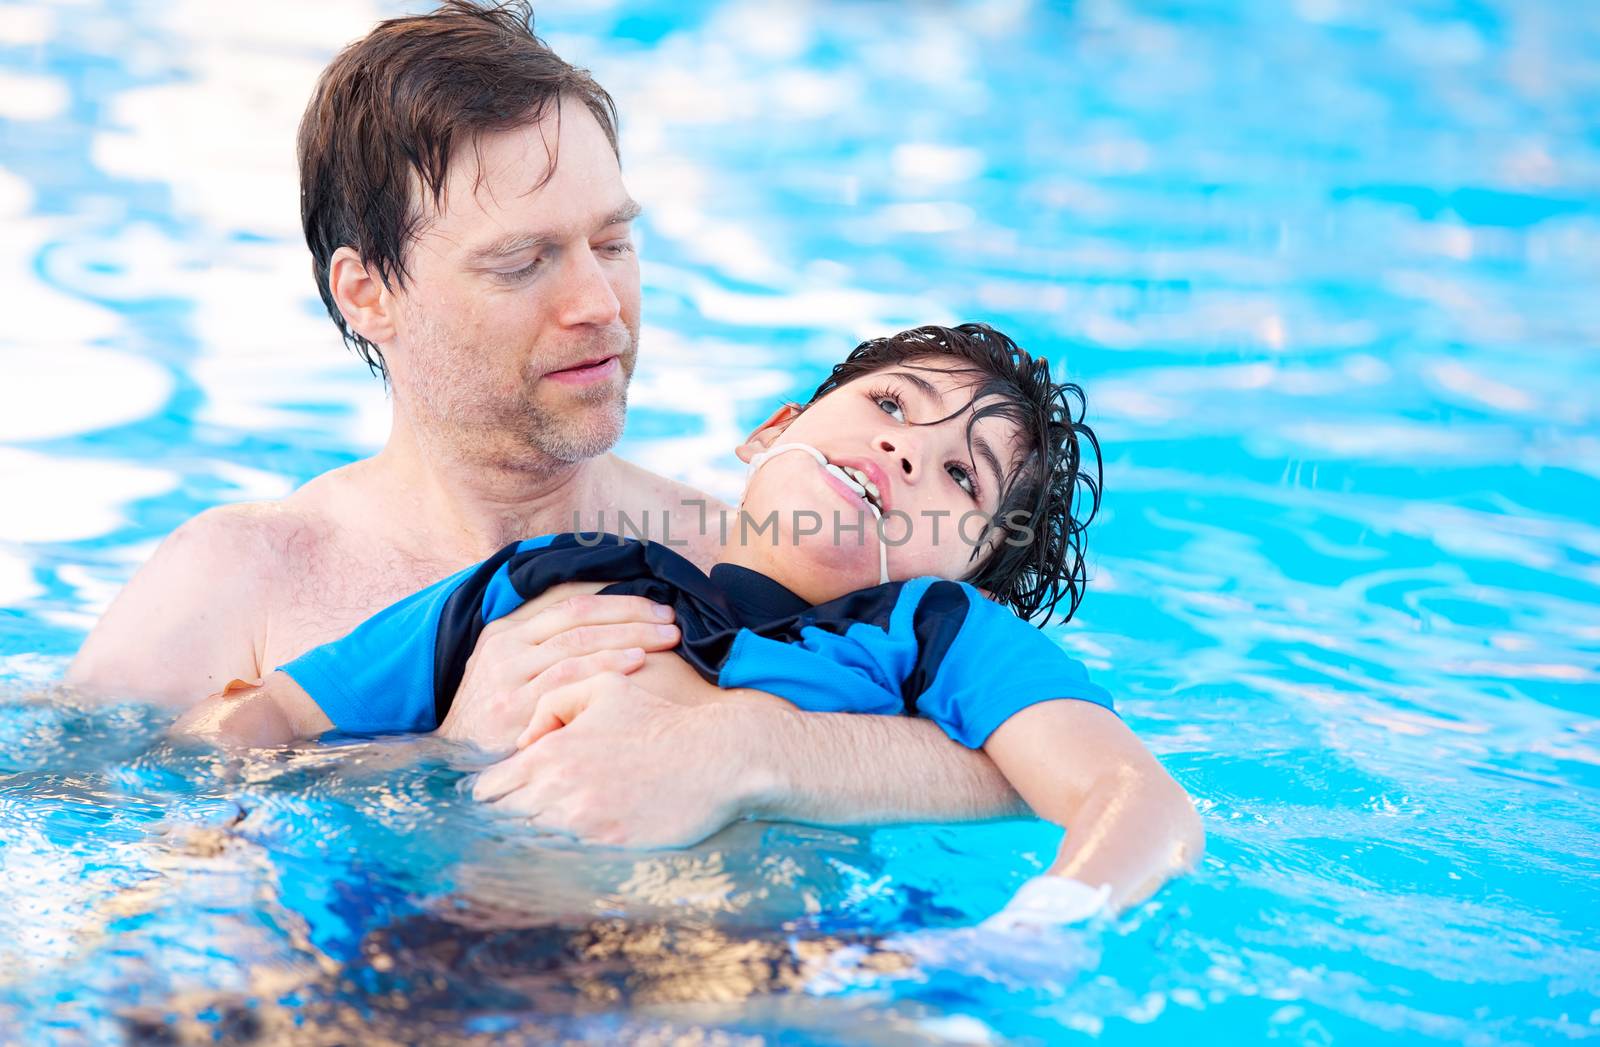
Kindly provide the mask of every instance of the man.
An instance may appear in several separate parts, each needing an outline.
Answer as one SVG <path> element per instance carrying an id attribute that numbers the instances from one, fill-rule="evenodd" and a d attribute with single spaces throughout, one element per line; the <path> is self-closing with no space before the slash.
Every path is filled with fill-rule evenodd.
<path id="1" fill-rule="evenodd" d="M 316 478 L 284 501 L 214 508 L 177 529 L 114 602 L 69 670 L 69 684 L 191 705 L 237 679 L 250 680 L 345 632 L 375 611 L 521 537 L 594 525 L 601 510 L 670 515 L 669 531 L 690 543 L 681 552 L 707 567 L 716 541 L 699 523 L 724 506 L 606 453 L 621 433 L 627 383 L 635 363 L 640 290 L 630 225 L 638 210 L 621 182 L 612 100 L 588 75 L 562 61 L 532 35 L 525 5 L 487 9 L 453 0 L 430 15 L 389 20 L 339 55 L 324 73 L 300 126 L 302 214 L 320 295 L 345 338 L 392 387 L 393 430 L 380 454 Z M 544 827 L 617 843 L 688 843 L 747 813 L 836 822 L 973 816 L 1014 812 L 1017 799 L 987 759 L 950 743 L 933 723 L 903 718 L 801 715 L 764 703 L 681 703 L 603 685 L 628 649 L 670 650 L 678 635 L 647 600 L 586 596 L 488 627 L 440 733 L 493 748 L 509 746 L 545 690 L 588 677 L 598 681 L 585 713 L 564 730 L 495 767 L 493 797 Z"/>

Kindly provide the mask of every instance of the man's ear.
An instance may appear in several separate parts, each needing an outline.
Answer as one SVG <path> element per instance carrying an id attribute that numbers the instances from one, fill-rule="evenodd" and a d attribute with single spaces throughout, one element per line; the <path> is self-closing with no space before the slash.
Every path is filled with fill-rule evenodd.
<path id="1" fill-rule="evenodd" d="M 347 245 L 337 249 L 330 260 L 328 280 L 331 295 L 349 327 L 373 344 L 387 343 L 395 338 L 394 310 L 396 301 L 374 271 L 370 271 L 356 251 Z"/>
<path id="2" fill-rule="evenodd" d="M 785 403 L 754 431 L 735 450 L 736 455 L 742 462 L 749 463 L 754 455 L 770 447 L 794 419 L 800 415 L 802 408 L 797 404 Z"/>

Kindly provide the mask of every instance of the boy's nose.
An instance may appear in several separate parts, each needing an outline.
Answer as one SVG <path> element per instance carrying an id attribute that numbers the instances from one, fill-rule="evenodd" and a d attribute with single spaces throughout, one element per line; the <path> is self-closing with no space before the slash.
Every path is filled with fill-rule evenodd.
<path id="1" fill-rule="evenodd" d="M 895 466 L 904 480 L 913 481 L 918 478 L 920 469 L 914 460 L 915 456 L 905 440 L 880 435 L 876 442 L 878 450 L 891 456 Z"/>

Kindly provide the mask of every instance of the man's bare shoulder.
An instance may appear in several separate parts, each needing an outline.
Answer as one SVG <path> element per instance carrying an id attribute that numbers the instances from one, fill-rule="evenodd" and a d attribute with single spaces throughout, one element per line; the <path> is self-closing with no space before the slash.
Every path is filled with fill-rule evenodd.
<path id="1" fill-rule="evenodd" d="M 186 702 L 200 699 L 233 679 L 259 677 L 270 613 L 284 584 L 305 563 L 314 561 L 333 533 L 322 493 L 303 489 L 285 500 L 234 504 L 209 509 L 188 520 L 165 539 L 109 607 L 84 644 L 68 672 L 67 683 L 86 690 Z"/>
<path id="2" fill-rule="evenodd" d="M 705 569 L 715 562 L 720 551 L 718 515 L 733 509 L 718 498 L 683 482 L 663 476 L 613 455 L 611 459 L 618 495 L 614 504 L 635 514 L 631 519 L 644 521 L 654 538 L 668 541 L 687 557 Z M 665 534 L 660 533 L 662 513 L 671 518 L 671 523 Z M 639 512 L 648 512 L 649 516 L 638 516 Z"/>
<path id="3" fill-rule="evenodd" d="M 272 575 L 276 564 L 291 555 L 294 547 L 316 542 L 327 533 L 323 514 L 315 507 L 298 502 L 293 497 L 278 501 L 239 503 L 215 507 L 198 514 L 174 531 L 157 554 L 180 555 L 198 558 L 215 565 L 228 564 L 240 575 Z"/>

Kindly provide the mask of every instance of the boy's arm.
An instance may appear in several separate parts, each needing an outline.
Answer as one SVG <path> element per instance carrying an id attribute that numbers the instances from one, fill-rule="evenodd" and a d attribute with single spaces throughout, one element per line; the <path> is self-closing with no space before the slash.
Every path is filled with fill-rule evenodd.
<path id="1" fill-rule="evenodd" d="M 1089 701 L 1051 700 L 1028 706 L 1005 720 L 990 736 L 983 748 L 1038 815 L 1065 827 L 1068 832 L 1049 873 L 1092 886 L 1110 885 L 1110 907 L 1118 910 L 1148 897 L 1171 877 L 1194 866 L 1204 849 L 1204 829 L 1189 797 L 1114 713 Z"/>
<path id="2" fill-rule="evenodd" d="M 332 722 L 304 690 L 284 672 L 274 672 L 258 685 L 230 686 L 192 707 L 174 723 L 170 732 L 200 738 L 225 746 L 265 747 L 283 745 L 296 740 L 315 737 L 333 727 Z"/>

